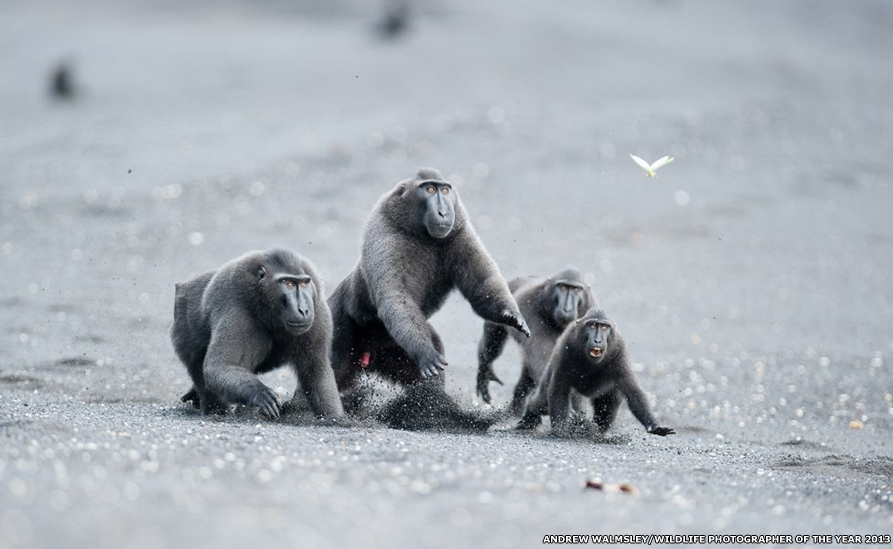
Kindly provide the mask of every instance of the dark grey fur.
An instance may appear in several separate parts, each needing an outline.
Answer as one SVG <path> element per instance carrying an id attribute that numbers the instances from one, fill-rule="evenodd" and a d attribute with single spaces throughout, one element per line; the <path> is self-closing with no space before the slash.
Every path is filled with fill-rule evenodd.
<path id="1" fill-rule="evenodd" d="M 541 415 L 548 414 L 551 419 L 553 432 L 561 434 L 570 428 L 569 418 L 570 398 L 572 389 L 591 399 L 594 422 L 603 433 L 613 424 L 620 405 L 626 400 L 631 412 L 646 428 L 649 433 L 662 436 L 675 433 L 674 429 L 660 426 L 651 411 L 646 399 L 629 366 L 629 360 L 623 339 L 603 309 L 593 308 L 588 311 L 584 317 L 569 325 L 556 343 L 547 369 L 529 400 L 523 418 L 518 424 L 518 428 L 534 428 L 540 423 Z"/>
<path id="2" fill-rule="evenodd" d="M 489 255 L 471 225 L 457 192 L 434 169 L 421 169 L 415 177 L 400 183 L 377 202 L 365 228 L 360 259 L 354 269 L 338 286 L 329 298 L 334 322 L 332 362 L 338 386 L 342 391 L 353 386 L 363 368 L 361 364 L 364 354 L 369 358 L 368 368 L 399 384 L 408 385 L 439 374 L 447 364 L 441 339 L 426 319 L 440 308 L 451 291 L 457 287 L 477 314 L 487 320 L 511 326 L 529 336 L 527 325 L 495 263 Z"/>
<path id="3" fill-rule="evenodd" d="M 512 404 L 513 413 L 520 416 L 523 412 L 526 395 L 533 389 L 545 370 L 556 341 L 569 323 L 585 314 L 587 310 L 597 305 L 596 298 L 584 281 L 581 271 L 569 267 L 545 280 L 532 277 L 517 278 L 509 281 L 509 287 L 530 327 L 531 338 L 521 338 L 518 333 L 512 332 L 512 337 L 520 344 L 523 354 L 522 367 L 519 380 L 514 389 Z M 483 335 L 478 346 L 479 370 L 477 380 L 477 392 L 485 402 L 490 403 L 489 381 L 502 382 L 493 371 L 493 363 L 502 353 L 509 334 L 504 326 L 487 321 L 484 325 Z"/>
<path id="4" fill-rule="evenodd" d="M 343 411 L 330 362 L 332 322 L 321 281 L 312 263 L 286 248 L 252 252 L 225 264 L 219 270 L 206 273 L 177 285 L 171 338 L 177 355 L 186 366 L 195 386 L 182 399 L 201 407 L 203 413 L 222 413 L 232 404 L 242 404 L 258 408 L 268 418 L 278 418 L 280 406 L 277 394 L 255 376 L 288 363 L 294 368 L 302 391 L 317 416 L 342 416 Z"/>

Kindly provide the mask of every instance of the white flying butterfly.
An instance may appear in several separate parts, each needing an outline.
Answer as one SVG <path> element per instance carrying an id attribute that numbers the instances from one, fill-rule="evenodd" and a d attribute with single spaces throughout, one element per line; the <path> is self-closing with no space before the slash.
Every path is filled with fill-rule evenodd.
<path id="1" fill-rule="evenodd" d="M 649 177 L 656 177 L 655 173 L 657 169 L 674 161 L 674 157 L 664 156 L 653 163 L 649 165 L 646 161 L 636 155 L 630 154 L 631 159 L 638 165 L 645 170 Z"/>

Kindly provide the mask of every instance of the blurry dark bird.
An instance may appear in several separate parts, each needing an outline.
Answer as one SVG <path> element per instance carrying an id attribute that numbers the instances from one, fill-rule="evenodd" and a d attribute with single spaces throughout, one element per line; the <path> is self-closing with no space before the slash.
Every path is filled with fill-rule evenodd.
<path id="1" fill-rule="evenodd" d="M 390 39 L 394 39 L 403 33 L 408 29 L 410 12 L 408 3 L 402 2 L 390 2 L 385 9 L 383 16 L 376 26 L 377 29 L 383 38 Z"/>
<path id="2" fill-rule="evenodd" d="M 52 73 L 50 84 L 50 91 L 53 96 L 60 99 L 72 99 L 75 94 L 72 72 L 67 62 L 61 62 Z"/>

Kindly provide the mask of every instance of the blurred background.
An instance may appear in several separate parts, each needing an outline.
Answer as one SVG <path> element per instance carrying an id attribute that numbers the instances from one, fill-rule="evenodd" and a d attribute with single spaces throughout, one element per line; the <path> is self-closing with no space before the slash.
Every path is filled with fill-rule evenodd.
<path id="1" fill-rule="evenodd" d="M 54 486 L 38 458 L 13 475 L 13 466 L 33 441 L 57 440 L 45 422 L 69 436 L 72 425 L 99 438 L 122 417 L 188 431 L 199 421 L 176 403 L 189 383 L 168 342 L 174 284 L 252 249 L 288 245 L 316 262 L 330 290 L 354 267 L 363 223 L 376 198 L 424 165 L 438 168 L 457 187 L 476 229 L 506 277 L 552 274 L 570 264 L 579 267 L 626 337 L 640 379 L 661 418 L 681 432 L 673 443 L 689 449 L 732 440 L 768 453 L 792 451 L 777 444 L 807 440 L 813 452 L 890 457 L 893 398 L 890 272 L 893 268 L 893 136 L 892 7 L 886 2 L 645 0 L 598 2 L 368 0 L 0 1 L 0 420 L 11 442 L 0 458 L 0 546 L 53 545 L 58 538 L 89 539 L 90 531 L 73 519 L 41 532 L 58 517 L 39 495 Z M 843 498 L 805 500 L 773 514 L 777 532 L 799 525 L 889 527 L 891 461 L 886 457 Z M 760 516 L 780 503 L 709 507 L 697 515 L 655 485 L 650 503 L 665 511 L 656 525 L 643 521 L 641 508 L 621 505 L 600 519 L 650 531 L 727 531 L 730 524 L 761 525 Z M 473 392 L 480 321 L 457 295 L 432 320 L 448 347 L 448 390 L 464 407 L 483 407 Z M 522 491 L 516 515 L 527 517 L 524 540 L 535 543 L 556 525 L 584 524 L 585 508 L 549 507 L 565 519 L 533 521 L 542 503 Z M 503 525 L 493 544 L 517 546 L 520 530 L 504 513 L 474 508 L 482 520 L 463 523 L 457 542 L 487 539 L 494 522 Z M 519 354 L 510 348 L 495 368 L 507 386 L 494 388 L 497 407 L 509 402 Z M 419 514 L 441 517 L 448 501 L 476 494 L 473 484 L 458 482 L 457 494 L 430 498 Z M 631 153 L 651 161 L 668 154 L 677 159 L 651 179 L 628 158 Z M 767 466 L 745 460 L 745 465 L 713 464 L 718 478 Z M 563 457 L 583 471 L 603 447 Z M 672 475 L 684 488 L 693 486 L 686 453 Z M 305 480 L 309 495 L 344 485 L 330 479 Z M 149 512 L 139 500 L 123 510 L 122 524 L 138 527 L 127 518 Z M 171 539 L 148 527 L 142 547 L 162 546 Z M 560 475 L 536 481 L 574 487 L 579 478 Z M 482 437 L 498 449 L 515 448 L 516 439 Z M 174 468 L 202 457 L 187 451 L 174 457 Z M 321 519 L 301 535 L 320 535 L 331 522 Z M 267 381 L 294 388 L 290 374 L 277 373 Z M 449 464 L 456 443 L 437 439 Z M 635 431 L 639 426 L 624 411 L 620 430 Z M 111 479 L 129 478 L 127 471 L 108 465 Z M 487 497 L 519 499 L 508 487 Z M 366 504 L 343 493 L 342 508 Z M 641 468 L 615 463 L 621 473 L 634 476 Z M 395 499 L 396 515 L 412 501 Z M 100 536 L 113 545 L 123 532 Z M 194 498 L 208 495 L 189 481 Z M 345 543 L 364 539 L 343 531 Z"/>
<path id="2" fill-rule="evenodd" d="M 3 183 L 2 255 L 9 268 L 2 284 L 6 297 L 74 307 L 99 316 L 143 317 L 161 327 L 170 317 L 173 282 L 215 267 L 246 250 L 287 244 L 317 262 L 331 288 L 354 266 L 362 224 L 377 197 L 421 166 L 436 166 L 458 186 L 478 230 L 507 277 L 550 274 L 569 264 L 579 266 L 611 312 L 636 328 L 650 351 L 730 355 L 767 353 L 779 347 L 798 354 L 817 353 L 829 338 L 840 341 L 824 353 L 860 351 L 869 358 L 891 350 L 885 320 L 889 318 L 889 251 L 891 72 L 882 70 L 893 43 L 884 31 L 891 12 L 882 1 L 843 11 L 823 2 L 762 3 L 659 1 L 548 6 L 536 2 L 286 1 L 191 3 L 85 1 L 77 2 L 4 2 L 0 36 L 0 171 Z M 83 332 L 75 316 L 46 326 L 23 348 L 10 333 L 16 354 L 38 343 L 80 350 L 48 333 L 60 328 Z M 651 181 L 630 161 L 630 152 L 652 161 L 668 153 L 678 159 Z M 450 351 L 473 363 L 475 324 Z"/>

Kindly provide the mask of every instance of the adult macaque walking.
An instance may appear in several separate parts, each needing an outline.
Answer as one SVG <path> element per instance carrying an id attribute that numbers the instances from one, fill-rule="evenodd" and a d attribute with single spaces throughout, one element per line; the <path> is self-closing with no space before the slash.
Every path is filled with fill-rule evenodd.
<path id="1" fill-rule="evenodd" d="M 219 270 L 206 273 L 177 285 L 171 338 L 177 355 L 186 366 L 195 386 L 181 398 L 200 407 L 204 414 L 225 412 L 231 404 L 242 404 L 256 408 L 269 419 L 279 418 L 279 396 L 255 376 L 289 363 L 296 372 L 302 390 L 316 416 L 343 416 L 342 404 L 337 390 L 329 358 L 331 342 L 331 316 L 323 294 L 322 283 L 310 261 L 286 249 L 272 249 L 267 251 L 252 252 L 225 264 Z"/>
<path id="2" fill-rule="evenodd" d="M 427 319 L 440 308 L 451 291 L 457 287 L 477 314 L 486 320 L 511 327 L 529 336 L 528 327 L 502 276 L 469 222 L 466 211 L 456 191 L 435 169 L 421 169 L 414 178 L 403 181 L 378 200 L 365 227 L 360 258 L 355 268 L 337 287 L 329 298 L 334 324 L 332 362 L 339 390 L 343 391 L 353 386 L 364 368 L 377 373 L 392 381 L 405 385 L 436 376 L 443 380 L 442 371 L 447 365 L 442 341 Z"/>
<path id="3" fill-rule="evenodd" d="M 597 305 L 595 297 L 583 279 L 582 273 L 574 268 L 567 268 L 544 280 L 531 277 L 517 278 L 510 281 L 509 286 L 531 330 L 531 337 L 522 339 L 516 331 L 510 334 L 521 347 L 523 354 L 521 373 L 513 392 L 512 409 L 515 415 L 520 416 L 523 411 L 526 397 L 545 371 L 555 343 L 567 325 L 581 316 L 592 307 Z M 483 334 L 478 347 L 479 369 L 477 379 L 477 394 L 487 403 L 491 402 L 489 381 L 502 382 L 493 371 L 493 362 L 501 355 L 510 332 L 503 325 L 487 321 L 484 325 Z"/>

